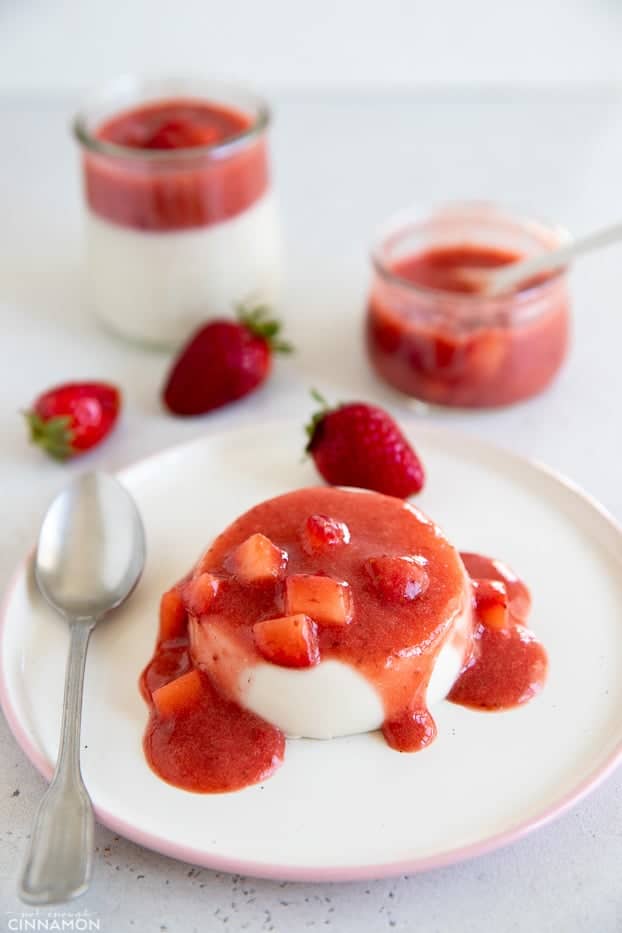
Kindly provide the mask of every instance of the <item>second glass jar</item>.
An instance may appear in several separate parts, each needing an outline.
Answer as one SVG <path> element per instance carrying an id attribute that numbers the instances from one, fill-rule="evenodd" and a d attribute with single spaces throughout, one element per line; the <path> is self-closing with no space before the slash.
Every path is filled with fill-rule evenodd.
<path id="1" fill-rule="evenodd" d="M 376 371 L 387 383 L 407 395 L 433 404 L 464 407 L 490 407 L 510 404 L 539 393 L 547 387 L 563 363 L 568 347 L 570 315 L 565 271 L 534 281 L 517 291 L 493 298 L 474 293 L 459 280 L 459 268 L 478 266 L 493 267 L 555 247 L 569 237 L 561 230 L 506 211 L 494 205 L 471 202 L 400 214 L 386 227 L 373 252 L 373 277 L 366 322 L 368 354 Z"/>

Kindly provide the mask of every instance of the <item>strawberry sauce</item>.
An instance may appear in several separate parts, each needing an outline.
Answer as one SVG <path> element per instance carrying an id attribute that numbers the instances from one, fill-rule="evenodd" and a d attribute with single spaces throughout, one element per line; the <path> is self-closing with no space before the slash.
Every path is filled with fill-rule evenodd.
<path id="1" fill-rule="evenodd" d="M 510 569 L 498 561 L 477 554 L 463 553 L 462 558 L 472 580 L 495 580 L 504 584 L 509 600 L 507 624 L 502 628 L 487 626 L 475 607 L 475 623 L 471 656 L 447 698 L 454 703 L 480 709 L 497 710 L 524 704 L 539 692 L 544 684 L 548 666 L 546 651 L 526 625 L 531 603 L 529 591 Z"/>
<path id="2" fill-rule="evenodd" d="M 176 99 L 151 103 L 117 115 L 100 126 L 95 135 L 96 139 L 128 150 L 127 155 L 122 153 L 101 155 L 91 151 L 84 156 L 86 197 L 91 210 L 102 218 L 127 227 L 148 231 L 178 230 L 210 225 L 234 217 L 249 207 L 266 192 L 269 184 L 267 153 L 264 137 L 252 138 L 253 123 L 250 117 L 239 111 L 209 101 Z M 232 144 L 225 159 L 218 148 L 227 142 Z"/>
<path id="3" fill-rule="evenodd" d="M 461 274 L 461 270 L 499 267 L 521 258 L 520 254 L 487 246 L 467 243 L 460 245 L 434 248 L 396 261 L 384 272 L 376 272 L 367 312 L 367 346 L 372 365 L 384 380 L 405 394 L 436 404 L 469 407 L 487 407 L 510 404 L 538 393 L 547 387 L 566 358 L 569 324 L 568 301 L 563 280 L 556 277 L 528 284 L 519 291 L 490 300 L 479 296 L 473 281 Z"/>
<path id="4" fill-rule="evenodd" d="M 202 692 L 198 701 L 172 717 L 164 719 L 153 712 L 144 739 L 145 754 L 153 770 L 167 782 L 190 791 L 209 793 L 233 791 L 257 783 L 270 776 L 283 762 L 285 747 L 283 733 L 255 715 L 219 695 L 205 674 L 201 674 Z M 181 638 L 174 644 L 159 645 L 152 661 L 144 673 L 141 682 L 143 695 L 150 703 L 152 691 L 191 669 L 187 639 Z"/>
<path id="5" fill-rule="evenodd" d="M 185 579 L 163 597 L 158 643 L 140 685 L 151 712 L 143 746 L 149 764 L 164 780 L 191 791 L 214 792 L 237 789 L 267 778 L 283 761 L 285 742 L 283 732 L 243 707 L 244 687 L 256 665 L 270 663 L 289 668 L 312 667 L 326 660 L 338 660 L 353 668 L 375 689 L 384 710 L 383 734 L 388 744 L 400 751 L 418 751 L 433 741 L 437 728 L 427 706 L 427 687 L 440 651 L 450 647 L 464 667 L 451 692 L 451 701 L 483 709 L 499 709 L 525 702 L 542 686 L 546 671 L 546 653 L 524 625 L 530 601 L 526 587 L 504 564 L 472 554 L 460 555 L 430 520 L 408 503 L 378 494 L 325 487 L 296 491 L 258 505 L 235 521 L 215 542 Z M 464 566 L 472 576 L 496 582 L 473 592 Z M 279 620 L 267 639 L 265 620 Z M 311 632 L 312 650 L 304 652 Z"/>
<path id="6" fill-rule="evenodd" d="M 460 246 L 436 248 L 402 259 L 394 264 L 392 271 L 396 275 L 420 287 L 457 293 L 477 293 L 477 289 L 473 282 L 461 275 L 461 270 L 474 268 L 494 269 L 521 259 L 520 254 L 507 250 L 477 245 L 465 244 Z"/>

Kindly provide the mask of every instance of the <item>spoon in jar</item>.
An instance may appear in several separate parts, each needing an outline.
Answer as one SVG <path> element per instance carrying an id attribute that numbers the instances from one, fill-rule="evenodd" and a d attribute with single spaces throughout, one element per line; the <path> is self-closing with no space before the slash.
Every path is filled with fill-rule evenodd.
<path id="1" fill-rule="evenodd" d="M 622 224 L 616 224 L 574 240 L 557 248 L 492 269 L 486 268 L 466 267 L 453 270 L 454 277 L 466 286 L 468 290 L 484 297 L 495 297 L 512 291 L 534 278 L 560 269 L 577 257 L 594 250 L 622 240 Z"/>
<path id="2" fill-rule="evenodd" d="M 145 561 L 145 539 L 143 525 L 134 501 L 124 487 L 111 475 L 96 472 L 82 475 L 55 499 L 48 510 L 41 529 L 35 560 L 35 577 L 43 597 L 68 623 L 70 630 L 70 650 L 66 673 L 60 744 L 55 773 L 36 813 L 30 843 L 18 889 L 20 898 L 27 904 L 44 905 L 66 901 L 84 892 L 88 886 L 92 870 L 94 818 L 92 805 L 82 779 L 80 767 L 80 730 L 83 684 L 87 647 L 92 628 L 128 598 L 139 580 Z"/>

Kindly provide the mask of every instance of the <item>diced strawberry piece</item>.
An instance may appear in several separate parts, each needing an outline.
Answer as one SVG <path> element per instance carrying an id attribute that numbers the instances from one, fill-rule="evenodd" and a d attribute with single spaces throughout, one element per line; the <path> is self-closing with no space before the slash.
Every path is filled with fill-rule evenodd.
<path id="1" fill-rule="evenodd" d="M 152 698 L 157 711 L 162 717 L 171 717 L 189 709 L 198 702 L 202 691 L 201 676 L 198 670 L 194 669 L 153 691 Z"/>
<path id="2" fill-rule="evenodd" d="M 218 591 L 220 584 L 220 579 L 209 573 L 203 572 L 189 580 L 183 587 L 183 597 L 188 612 L 195 616 L 200 616 L 209 612 Z"/>
<path id="3" fill-rule="evenodd" d="M 293 614 L 302 613 L 309 615 L 317 622 L 324 625 L 345 625 L 351 623 L 353 615 L 352 595 L 348 582 L 338 581 L 328 576 L 307 574 L 295 574 L 287 578 L 285 600 L 286 612 Z"/>
<path id="4" fill-rule="evenodd" d="M 508 608 L 508 597 L 505 585 L 501 581 L 485 580 L 472 580 L 476 615 L 479 621 L 484 625 L 489 628 L 498 630 L 508 628 L 510 619 Z"/>
<path id="5" fill-rule="evenodd" d="M 372 313 L 369 315 L 367 324 L 368 328 L 368 336 L 369 342 L 372 347 L 377 346 L 385 353 L 390 354 L 395 354 L 403 343 L 404 337 L 404 330 L 399 321 L 399 317 L 396 321 L 387 317 L 381 317 L 372 305 Z"/>
<path id="6" fill-rule="evenodd" d="M 482 333 L 472 339 L 468 345 L 468 374 L 465 374 L 465 381 L 468 380 L 469 384 L 484 385 L 497 376 L 504 366 L 508 352 L 508 342 L 504 334 L 492 331 Z"/>
<path id="7" fill-rule="evenodd" d="M 420 557 L 404 556 L 393 557 L 384 556 L 367 559 L 365 568 L 377 593 L 383 600 L 400 603 L 414 600 L 425 592 L 429 585 L 429 577 L 425 566 L 426 560 Z"/>
<path id="8" fill-rule="evenodd" d="M 287 565 L 288 556 L 286 552 L 278 547 L 267 537 L 259 532 L 252 535 L 236 548 L 230 562 L 233 573 L 242 582 L 256 582 L 279 578 L 284 575 Z"/>
<path id="9" fill-rule="evenodd" d="M 235 694 L 239 671 L 239 665 L 250 666 L 254 659 L 252 645 L 248 648 L 245 641 L 243 646 L 230 628 L 225 618 L 219 615 L 211 615 L 201 620 L 190 616 L 188 628 L 190 656 L 196 667 L 208 674 L 213 685 L 219 687 L 224 684 L 222 693 Z"/>
<path id="10" fill-rule="evenodd" d="M 310 554 L 320 551 L 324 551 L 332 547 L 350 543 L 350 531 L 346 523 L 322 514 L 311 514 L 306 521 L 302 533 L 302 541 L 305 551 Z"/>
<path id="11" fill-rule="evenodd" d="M 160 604 L 159 629 L 159 633 L 158 637 L 160 642 L 179 637 L 184 634 L 187 624 L 187 614 L 181 594 L 176 587 L 163 594 Z"/>
<path id="12" fill-rule="evenodd" d="M 526 585 L 508 565 L 500 560 L 469 552 L 461 552 L 461 556 L 469 576 L 473 579 L 482 580 L 497 580 L 502 582 L 505 586 L 508 598 L 510 611 L 515 621 L 525 622 L 529 614 L 531 606 L 531 595 Z"/>
<path id="13" fill-rule="evenodd" d="M 258 622 L 253 626 L 253 630 L 256 646 L 263 657 L 274 664 L 286 667 L 299 668 L 310 667 L 319 663 L 320 657 L 317 624 L 305 614 L 297 614 Z"/>

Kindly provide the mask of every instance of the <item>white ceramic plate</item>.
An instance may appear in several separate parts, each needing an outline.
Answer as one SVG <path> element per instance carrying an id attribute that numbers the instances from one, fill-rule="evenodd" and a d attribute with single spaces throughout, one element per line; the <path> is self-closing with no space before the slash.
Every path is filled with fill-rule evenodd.
<path id="1" fill-rule="evenodd" d="M 420 754 L 398 754 L 375 734 L 328 741 L 290 740 L 284 765 L 266 784 L 228 795 L 194 795 L 167 785 L 149 770 L 140 747 L 147 712 L 136 685 L 154 644 L 160 593 L 184 573 L 217 532 L 242 511 L 264 498 L 318 481 L 312 465 L 299 462 L 302 438 L 299 426 L 286 422 L 214 436 L 171 450 L 129 468 L 120 475 L 137 500 L 145 521 L 149 552 L 144 578 L 128 606 L 94 633 L 87 666 L 83 730 L 82 770 L 101 822 L 149 848 L 205 866 L 254 875 L 301 880 L 347 880 L 410 872 L 445 864 L 505 844 L 562 812 L 606 775 L 622 755 L 622 533 L 609 516 L 577 489 L 542 468 L 477 441 L 417 423 L 410 428 L 428 470 L 427 490 L 417 499 L 460 548 L 492 554 L 513 565 L 531 586 L 534 597 L 532 625 L 548 649 L 551 670 L 544 692 L 526 707 L 505 713 L 477 713 L 445 702 L 434 710 L 439 738 Z M 6 602 L 1 633 L 0 699 L 14 734 L 37 768 L 48 777 L 56 754 L 68 633 L 63 623 L 41 602 L 27 562 L 18 572 Z"/>

